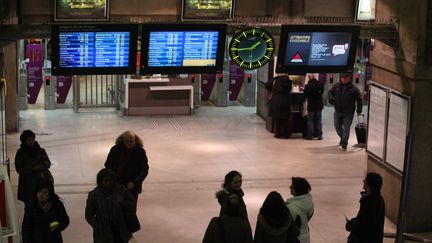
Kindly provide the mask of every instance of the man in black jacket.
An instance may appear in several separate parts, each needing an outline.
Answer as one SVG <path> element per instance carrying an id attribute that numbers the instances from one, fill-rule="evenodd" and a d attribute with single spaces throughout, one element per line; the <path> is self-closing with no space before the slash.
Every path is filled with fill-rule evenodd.
<path id="1" fill-rule="evenodd" d="M 328 99 L 330 104 L 334 105 L 335 109 L 334 118 L 334 125 L 337 133 L 340 138 L 339 146 L 341 146 L 342 151 L 346 151 L 352 122 L 355 110 L 357 111 L 357 115 L 360 115 L 362 111 L 362 102 L 361 93 L 359 89 L 351 83 L 352 77 L 352 73 L 348 72 L 349 73 L 340 73 L 340 82 L 336 84 L 332 87 L 328 93 Z"/>
<path id="2" fill-rule="evenodd" d="M 383 243 L 383 235 L 385 211 L 385 203 L 383 198 L 380 193 L 383 180 L 379 174 L 371 172 L 366 175 L 366 177 L 363 182 L 364 183 L 362 195 L 360 202 L 360 209 L 356 217 L 349 220 L 346 218 L 346 230 L 351 232 L 348 238 L 348 242 L 353 243 Z"/>
<path id="3" fill-rule="evenodd" d="M 322 139 L 322 115 L 321 117 L 323 106 L 323 99 L 322 95 L 324 91 L 324 87 L 319 82 L 312 74 L 308 74 L 309 80 L 305 87 L 304 92 L 304 96 L 307 100 L 308 120 L 308 127 L 306 139 L 313 139 L 314 136 L 320 140 Z"/>

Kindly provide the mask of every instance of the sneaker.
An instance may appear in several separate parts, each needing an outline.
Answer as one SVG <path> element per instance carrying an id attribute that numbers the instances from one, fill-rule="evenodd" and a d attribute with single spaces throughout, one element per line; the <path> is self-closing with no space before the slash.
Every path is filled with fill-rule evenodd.
<path id="1" fill-rule="evenodd" d="M 347 149 L 347 146 L 341 146 L 341 150 L 344 151 L 348 150 Z"/>
<path id="2" fill-rule="evenodd" d="M 319 135 L 318 140 L 322 140 L 323 138 L 324 137 L 320 136 Z"/>
<path id="3" fill-rule="evenodd" d="M 311 137 L 304 137 L 305 140 L 313 140 L 313 138 Z"/>

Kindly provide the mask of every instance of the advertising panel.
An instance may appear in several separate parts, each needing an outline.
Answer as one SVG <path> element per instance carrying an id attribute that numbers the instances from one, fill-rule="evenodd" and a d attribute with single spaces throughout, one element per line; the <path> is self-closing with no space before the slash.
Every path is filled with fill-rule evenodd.
<path id="1" fill-rule="evenodd" d="M 182 20 L 189 20 L 193 21 L 198 20 L 218 20 L 216 21 L 230 20 L 233 18 L 234 0 L 182 0 Z"/>
<path id="2" fill-rule="evenodd" d="M 54 20 L 57 21 L 107 21 L 109 18 L 109 0 L 54 0 Z"/>

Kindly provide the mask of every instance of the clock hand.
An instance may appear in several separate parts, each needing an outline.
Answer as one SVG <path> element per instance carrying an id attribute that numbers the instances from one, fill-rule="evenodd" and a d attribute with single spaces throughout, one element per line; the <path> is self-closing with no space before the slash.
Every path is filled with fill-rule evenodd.
<path id="1" fill-rule="evenodd" d="M 258 41 L 258 42 L 251 46 L 252 51 L 254 49 L 261 44 L 261 41 Z"/>
<path id="2" fill-rule="evenodd" d="M 237 51 L 241 51 L 250 50 L 252 49 L 252 47 L 248 47 L 246 48 L 238 48 Z"/>

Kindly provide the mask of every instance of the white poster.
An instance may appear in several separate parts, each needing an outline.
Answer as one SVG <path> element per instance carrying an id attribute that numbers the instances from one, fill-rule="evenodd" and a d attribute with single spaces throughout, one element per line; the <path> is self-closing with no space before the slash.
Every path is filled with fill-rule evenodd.
<path id="1" fill-rule="evenodd" d="M 403 171 L 405 152 L 405 146 L 407 133 L 408 129 L 409 111 L 409 101 L 407 98 L 399 96 L 394 94 L 390 94 L 389 107 L 388 129 L 387 132 L 387 145 L 386 162 L 390 164 L 401 171 Z"/>
<path id="2" fill-rule="evenodd" d="M 384 147 L 385 129 L 387 101 L 387 91 L 371 85 L 370 88 L 369 111 L 368 117 L 367 142 L 367 150 L 383 160 L 384 158 Z"/>
<path id="3" fill-rule="evenodd" d="M 373 21 L 375 20 L 376 0 L 357 0 L 356 17 L 356 21 Z"/>

